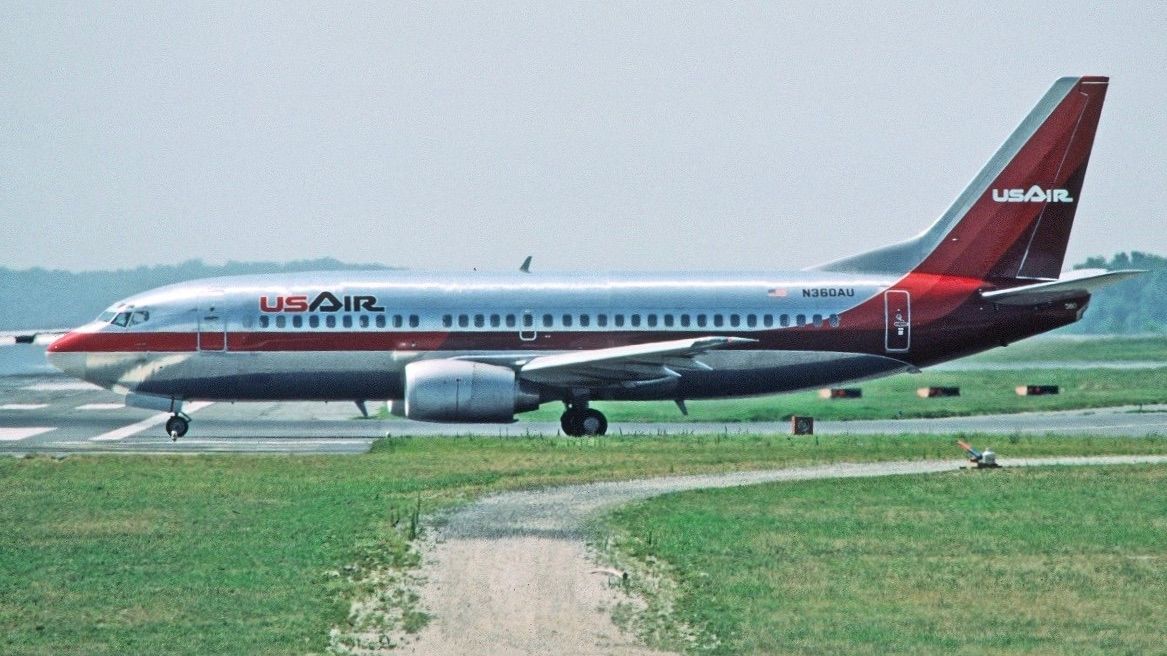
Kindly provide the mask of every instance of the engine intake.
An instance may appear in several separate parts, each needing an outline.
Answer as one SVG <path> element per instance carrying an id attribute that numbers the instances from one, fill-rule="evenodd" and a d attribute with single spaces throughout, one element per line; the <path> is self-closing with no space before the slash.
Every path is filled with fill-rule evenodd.
<path id="1" fill-rule="evenodd" d="M 514 421 L 514 414 L 538 408 L 540 398 L 538 392 L 527 383 L 518 380 L 514 371 L 506 367 L 459 360 L 424 360 L 405 365 L 404 416 L 418 421 L 485 423 L 508 423 Z"/>

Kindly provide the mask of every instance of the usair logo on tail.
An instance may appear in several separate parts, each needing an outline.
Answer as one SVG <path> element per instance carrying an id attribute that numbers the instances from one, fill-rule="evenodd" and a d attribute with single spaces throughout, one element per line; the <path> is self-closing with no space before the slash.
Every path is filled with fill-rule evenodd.
<path id="1" fill-rule="evenodd" d="M 1031 202 L 1068 203 L 1075 201 L 1066 189 L 1044 189 L 1037 185 L 1033 185 L 1027 190 L 1019 188 L 1007 189 L 992 189 L 993 201 L 1010 203 Z"/>

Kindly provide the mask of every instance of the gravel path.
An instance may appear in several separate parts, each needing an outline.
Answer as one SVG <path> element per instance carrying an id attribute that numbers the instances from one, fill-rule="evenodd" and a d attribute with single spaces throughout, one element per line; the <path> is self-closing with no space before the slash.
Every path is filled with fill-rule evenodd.
<path id="1" fill-rule="evenodd" d="M 898 475 L 953 471 L 963 464 L 956 460 L 847 464 L 598 483 L 499 494 L 481 500 L 449 516 L 431 552 L 425 555 L 425 585 L 421 592 L 422 606 L 435 617 L 416 640 L 396 653 L 421 654 L 554 654 L 565 655 L 654 654 L 614 627 L 609 612 L 620 597 L 587 556 L 582 525 L 594 513 L 616 505 L 673 492 L 703 488 L 721 488 L 778 481 Z M 1084 465 L 1167 463 L 1167 456 L 1114 456 L 1110 457 L 1072 457 L 999 460 L 1003 466 Z"/>

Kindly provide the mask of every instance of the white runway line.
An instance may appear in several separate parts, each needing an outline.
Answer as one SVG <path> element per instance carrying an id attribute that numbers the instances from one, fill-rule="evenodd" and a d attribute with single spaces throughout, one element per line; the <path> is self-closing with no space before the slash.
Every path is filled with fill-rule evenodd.
<path id="1" fill-rule="evenodd" d="M 55 430 L 55 427 L 0 427 L 0 441 L 16 441 L 21 440 L 43 433 Z"/>
<path id="2" fill-rule="evenodd" d="M 78 406 L 74 409 L 79 410 L 107 410 L 122 409 L 126 407 L 123 403 L 91 403 Z"/>
<path id="3" fill-rule="evenodd" d="M 4 404 L 0 405 L 0 410 L 34 410 L 48 407 L 48 404 L 24 404 L 13 403 L 9 404 Z"/>
<path id="4" fill-rule="evenodd" d="M 160 413 L 139 422 L 90 438 L 90 441 L 113 441 L 120 440 L 138 433 L 149 428 L 163 424 L 173 415 L 169 413 Z M 212 404 L 212 402 L 195 402 L 184 405 L 183 413 L 189 414 L 193 413 Z"/>

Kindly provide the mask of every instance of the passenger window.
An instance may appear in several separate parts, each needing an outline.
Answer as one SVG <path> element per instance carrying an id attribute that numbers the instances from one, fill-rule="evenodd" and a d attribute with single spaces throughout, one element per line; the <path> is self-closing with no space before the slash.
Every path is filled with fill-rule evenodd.
<path id="1" fill-rule="evenodd" d="M 328 315 L 325 319 L 325 323 L 326 327 L 331 328 L 336 327 L 336 317 L 333 315 Z"/>
<path id="2" fill-rule="evenodd" d="M 762 319 L 764 327 L 772 327 L 774 322 L 773 319 L 773 315 L 765 314 Z"/>
<path id="3" fill-rule="evenodd" d="M 664 314 L 663 317 L 664 327 L 673 327 L 674 323 L 674 315 L 670 314 Z"/>
<path id="4" fill-rule="evenodd" d="M 647 327 L 657 327 L 657 314 L 647 314 Z"/>
<path id="5" fill-rule="evenodd" d="M 830 314 L 829 319 L 830 327 L 835 328 L 839 327 L 840 323 L 840 319 L 839 315 L 835 314 Z"/>
<path id="6" fill-rule="evenodd" d="M 716 327 L 722 327 L 724 324 L 724 320 L 723 315 L 719 314 L 715 314 L 713 317 L 713 325 Z"/>
<path id="7" fill-rule="evenodd" d="M 353 324 L 352 315 L 345 315 L 342 319 L 342 324 L 344 328 L 352 328 Z"/>
<path id="8" fill-rule="evenodd" d="M 571 327 L 573 322 L 572 315 L 568 314 L 564 314 L 562 317 L 562 325 L 565 327 Z"/>
<path id="9" fill-rule="evenodd" d="M 415 314 L 411 314 L 409 317 L 409 327 L 415 328 L 419 326 L 420 320 L 419 316 Z"/>
<path id="10" fill-rule="evenodd" d="M 481 314 L 476 314 L 474 317 L 474 327 L 481 328 L 485 326 L 485 315 Z"/>
<path id="11" fill-rule="evenodd" d="M 392 326 L 395 328 L 399 328 L 403 327 L 404 319 L 402 315 L 393 315 L 392 320 Z"/>
<path id="12" fill-rule="evenodd" d="M 606 327 L 608 322 L 607 320 L 608 318 L 606 314 L 597 314 L 597 327 Z"/>
<path id="13" fill-rule="evenodd" d="M 616 314 L 614 317 L 614 323 L 616 327 L 623 327 L 625 323 L 625 318 L 623 314 Z"/>
<path id="14" fill-rule="evenodd" d="M 453 323 L 452 319 L 452 315 L 447 314 L 443 315 L 442 322 L 444 327 L 452 327 Z"/>
<path id="15" fill-rule="evenodd" d="M 690 315 L 686 314 L 682 314 L 680 317 L 680 323 L 681 327 L 689 328 L 690 324 Z"/>
<path id="16" fill-rule="evenodd" d="M 706 327 L 707 323 L 707 316 L 704 314 L 698 314 L 696 318 L 696 322 L 697 326 L 702 328 Z"/>
<path id="17" fill-rule="evenodd" d="M 492 314 L 490 317 L 490 326 L 493 328 L 497 328 L 501 326 L 501 316 L 497 314 Z"/>
<path id="18" fill-rule="evenodd" d="M 812 325 L 816 327 L 823 325 L 823 316 L 820 314 L 813 314 Z"/>
<path id="19" fill-rule="evenodd" d="M 586 314 L 581 314 L 579 318 L 579 323 L 581 327 L 590 327 L 590 315 Z"/>
<path id="20" fill-rule="evenodd" d="M 286 318 L 283 314 L 276 317 L 276 328 L 285 328 L 286 324 Z"/>
<path id="21" fill-rule="evenodd" d="M 806 316 L 803 314 L 797 314 L 796 317 L 796 322 L 797 326 L 801 326 L 805 325 L 806 321 Z"/>
<path id="22" fill-rule="evenodd" d="M 509 314 L 505 316 L 505 323 L 506 327 L 511 328 L 516 327 L 516 316 L 513 314 Z"/>
<path id="23" fill-rule="evenodd" d="M 301 328 L 303 323 L 302 315 L 295 315 L 292 319 L 292 328 Z"/>
<path id="24" fill-rule="evenodd" d="M 268 315 L 261 315 L 259 318 L 259 328 L 269 328 L 270 319 Z"/>
<path id="25" fill-rule="evenodd" d="M 747 326 L 752 328 L 757 326 L 757 316 L 754 314 L 748 314 L 746 320 Z"/>
<path id="26" fill-rule="evenodd" d="M 780 315 L 780 323 L 781 327 L 788 327 L 790 324 L 789 315 L 785 314 Z"/>
<path id="27" fill-rule="evenodd" d="M 375 324 L 377 328 L 386 328 L 386 319 L 385 315 L 377 315 L 375 318 Z"/>
<path id="28" fill-rule="evenodd" d="M 311 315 L 308 320 L 309 326 L 312 328 L 318 328 L 320 323 L 320 317 L 317 315 Z"/>
<path id="29" fill-rule="evenodd" d="M 639 327 L 641 322 L 641 318 L 639 314 L 632 314 L 630 318 L 630 323 L 632 327 Z"/>
<path id="30" fill-rule="evenodd" d="M 359 326 L 362 328 L 369 328 L 369 317 L 366 315 L 361 315 L 359 318 Z"/>
<path id="31" fill-rule="evenodd" d="M 459 327 L 465 328 L 469 326 L 469 315 L 465 314 L 460 314 L 458 317 L 458 323 Z"/>
<path id="32" fill-rule="evenodd" d="M 534 320 L 533 315 L 529 314 L 523 314 L 523 325 L 526 327 L 534 327 Z"/>
<path id="33" fill-rule="evenodd" d="M 550 314 L 543 314 L 543 327 L 549 328 L 553 326 L 553 316 Z"/>
<path id="34" fill-rule="evenodd" d="M 736 314 L 730 314 L 730 325 L 733 327 L 738 327 L 740 324 L 740 315 Z"/>

